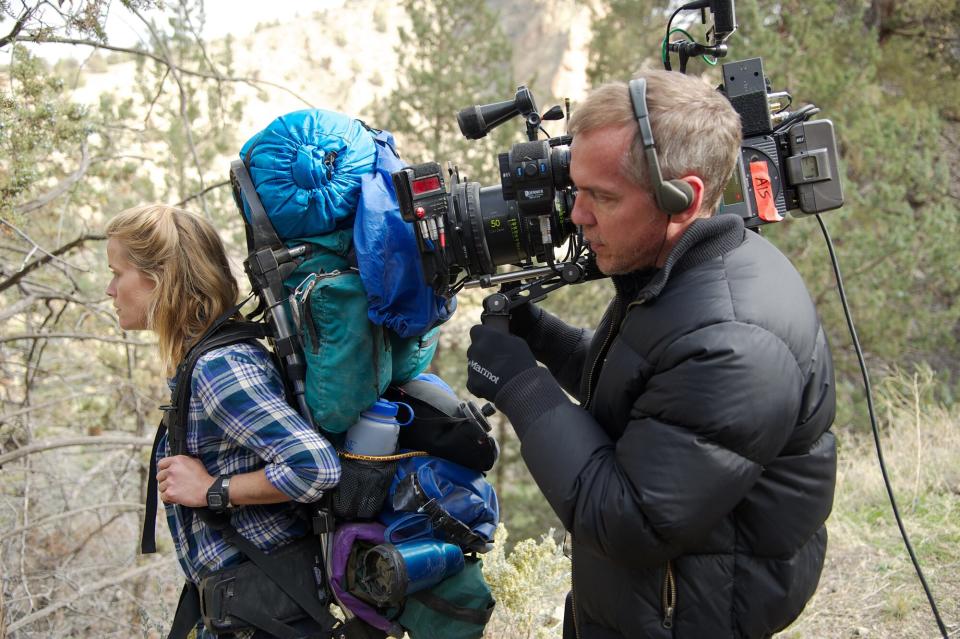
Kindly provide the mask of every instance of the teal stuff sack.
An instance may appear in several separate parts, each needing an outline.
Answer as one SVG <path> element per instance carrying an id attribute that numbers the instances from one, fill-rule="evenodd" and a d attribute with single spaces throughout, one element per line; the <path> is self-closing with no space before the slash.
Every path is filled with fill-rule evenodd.
<path id="1" fill-rule="evenodd" d="M 408 597 L 398 621 L 408 632 L 411 639 L 480 639 L 491 616 L 496 603 L 482 573 L 482 561 L 467 556 L 464 569 L 430 589 L 416 592 Z"/>
<path id="2" fill-rule="evenodd" d="M 423 335 L 406 338 L 401 337 L 392 331 L 388 329 L 392 354 L 392 375 L 391 384 L 396 385 L 402 385 L 414 379 L 428 368 L 438 347 L 440 327 L 435 327 Z"/>
<path id="3" fill-rule="evenodd" d="M 367 298 L 359 273 L 350 267 L 346 256 L 350 248 L 350 229 L 305 240 L 313 245 L 313 253 L 284 281 L 298 307 L 293 314 L 298 320 L 306 365 L 305 396 L 316 425 L 328 434 L 344 433 L 359 417 L 361 412 L 377 401 L 391 381 L 393 365 L 389 338 L 384 328 L 369 322 Z"/>

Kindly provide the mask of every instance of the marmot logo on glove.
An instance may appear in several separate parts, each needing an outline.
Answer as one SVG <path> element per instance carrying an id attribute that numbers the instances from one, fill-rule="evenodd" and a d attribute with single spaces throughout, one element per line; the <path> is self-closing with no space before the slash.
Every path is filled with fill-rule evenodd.
<path id="1" fill-rule="evenodd" d="M 495 384 L 499 384 L 499 376 L 495 375 L 491 372 L 473 360 L 468 360 L 468 366 L 476 372 L 482 375 Z"/>

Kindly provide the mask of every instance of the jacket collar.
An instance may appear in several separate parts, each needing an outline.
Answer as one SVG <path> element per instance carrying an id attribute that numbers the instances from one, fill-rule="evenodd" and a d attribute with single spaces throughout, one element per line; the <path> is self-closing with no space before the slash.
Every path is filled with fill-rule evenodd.
<path id="1" fill-rule="evenodd" d="M 731 251 L 743 242 L 745 229 L 742 218 L 737 215 L 727 214 L 718 214 L 708 218 L 696 219 L 685 231 L 668 255 L 663 267 L 658 270 L 644 270 L 622 275 L 613 276 L 612 280 L 619 296 L 628 299 L 634 298 L 641 302 L 646 302 L 659 296 L 671 276 Z"/>

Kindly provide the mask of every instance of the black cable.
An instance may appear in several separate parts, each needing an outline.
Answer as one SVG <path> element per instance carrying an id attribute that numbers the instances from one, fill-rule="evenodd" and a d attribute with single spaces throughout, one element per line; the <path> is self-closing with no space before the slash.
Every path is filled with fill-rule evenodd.
<path id="1" fill-rule="evenodd" d="M 899 512 L 883 456 L 879 433 L 879 429 L 874 410 L 871 387 L 864 358 L 847 302 L 839 266 L 831 239 L 821 215 L 817 214 L 816 217 L 823 233 L 830 256 L 836 279 L 840 298 L 861 371 L 865 390 L 869 415 L 881 472 L 896 521 L 905 545 L 925 593 L 943 639 L 948 639 L 947 631 L 909 539 Z"/>
<path id="2" fill-rule="evenodd" d="M 673 12 L 667 23 L 665 36 L 662 62 L 666 71 L 672 71 L 672 69 L 669 57 L 669 52 L 667 48 L 671 32 L 671 26 L 672 22 L 679 12 L 685 10 L 686 6 L 681 6 Z"/>

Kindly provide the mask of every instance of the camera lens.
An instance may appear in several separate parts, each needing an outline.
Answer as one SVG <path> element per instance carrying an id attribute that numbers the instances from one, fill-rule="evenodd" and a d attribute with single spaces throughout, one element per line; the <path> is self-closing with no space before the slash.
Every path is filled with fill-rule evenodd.
<path id="1" fill-rule="evenodd" d="M 575 229 L 567 213 L 569 197 L 564 193 L 560 201 L 546 212 L 549 242 L 545 244 L 541 226 L 541 216 L 525 216 L 520 214 L 516 200 L 504 199 L 501 186 L 482 187 L 477 183 L 461 183 L 454 186 L 447 221 L 448 244 L 447 259 L 452 270 L 463 269 L 471 277 L 494 274 L 498 266 L 519 263 L 531 257 L 543 260 L 546 252 L 565 241 Z"/>
<path id="2" fill-rule="evenodd" d="M 570 178 L 570 147 L 566 145 L 559 145 L 551 149 L 550 158 L 554 188 L 559 191 L 571 186 L 572 182 Z"/>
<path id="3" fill-rule="evenodd" d="M 451 225 L 454 231 L 451 235 L 451 254 L 455 257 L 456 265 L 467 271 L 471 276 L 494 273 L 498 265 L 518 262 L 526 257 L 521 238 L 521 221 L 516 202 L 504 200 L 500 186 L 482 187 L 477 182 L 456 184 L 451 195 L 453 205 L 450 209 Z"/>

